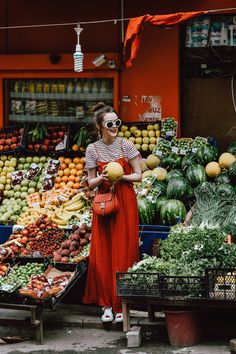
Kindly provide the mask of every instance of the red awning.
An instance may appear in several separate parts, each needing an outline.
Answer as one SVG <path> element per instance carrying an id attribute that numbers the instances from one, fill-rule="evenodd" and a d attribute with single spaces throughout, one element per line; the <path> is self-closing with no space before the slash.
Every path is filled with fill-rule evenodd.
<path id="1" fill-rule="evenodd" d="M 132 66 L 132 62 L 135 58 L 137 54 L 139 48 L 141 36 L 141 32 L 144 28 L 145 23 L 147 23 L 158 26 L 170 26 L 178 24 L 191 19 L 195 17 L 199 16 L 205 13 L 205 11 L 200 11 L 196 12 L 181 12 L 173 14 L 163 15 L 146 15 L 134 18 L 129 21 L 124 44 L 124 48 L 127 49 L 127 41 L 131 41 L 130 57 L 127 59 L 126 64 L 127 68 Z"/>

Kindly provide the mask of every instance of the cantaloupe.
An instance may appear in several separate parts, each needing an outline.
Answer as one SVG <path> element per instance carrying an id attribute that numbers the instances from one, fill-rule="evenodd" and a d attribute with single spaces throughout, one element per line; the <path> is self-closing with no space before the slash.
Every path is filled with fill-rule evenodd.
<path id="1" fill-rule="evenodd" d="M 166 169 L 165 169 L 161 167 L 157 167 L 152 170 L 152 175 L 155 176 L 158 181 L 165 181 L 167 174 L 167 173 Z"/>
<path id="2" fill-rule="evenodd" d="M 233 154 L 232 154 L 228 152 L 224 152 L 226 153 L 222 153 L 219 158 L 219 163 L 222 168 L 228 168 L 236 159 Z"/>
<path id="3" fill-rule="evenodd" d="M 160 160 L 159 157 L 153 154 L 152 154 L 148 155 L 148 156 L 146 160 L 146 163 L 149 169 L 153 169 L 159 165 L 160 164 Z"/>
<path id="4" fill-rule="evenodd" d="M 148 170 L 142 173 L 142 179 L 144 179 L 146 177 L 152 176 L 152 170 Z"/>
<path id="5" fill-rule="evenodd" d="M 141 159 L 140 164 L 141 169 L 142 171 L 143 172 L 148 170 L 148 167 L 145 160 Z"/>
<path id="6" fill-rule="evenodd" d="M 109 162 L 105 168 L 105 170 L 104 170 L 109 180 L 109 181 L 114 182 L 116 181 L 124 175 L 124 171 L 122 165 L 117 162 Z"/>
<path id="7" fill-rule="evenodd" d="M 206 165 L 205 170 L 208 177 L 213 178 L 218 176 L 221 172 L 221 167 L 219 163 L 214 161 L 213 161 L 211 162 L 210 162 Z"/>

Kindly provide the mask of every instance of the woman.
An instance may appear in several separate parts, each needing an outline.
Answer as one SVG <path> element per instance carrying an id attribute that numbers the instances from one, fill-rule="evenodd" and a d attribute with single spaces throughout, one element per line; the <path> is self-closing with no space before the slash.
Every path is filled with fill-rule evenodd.
<path id="1" fill-rule="evenodd" d="M 139 259 L 139 227 L 137 201 L 132 182 L 140 182 L 142 177 L 139 158 L 139 153 L 131 141 L 117 137 L 118 129 L 121 124 L 121 120 L 117 116 L 112 107 L 108 106 L 103 103 L 99 103 L 95 108 L 94 112 L 95 123 L 101 137 L 101 139 L 88 146 L 86 150 L 86 167 L 88 174 L 88 180 L 90 188 L 94 189 L 98 187 L 100 193 L 108 192 L 111 186 L 104 172 L 104 169 L 108 162 L 114 161 L 118 162 L 123 166 L 124 174 L 114 186 L 119 204 L 119 210 L 115 215 L 99 216 L 93 213 L 92 228 L 92 237 L 88 273 L 85 292 L 83 299 L 83 303 L 95 303 L 103 306 L 104 312 L 102 318 L 103 323 L 113 321 L 115 312 L 115 322 L 123 322 L 121 299 L 116 296 L 116 272 L 125 272 Z"/>

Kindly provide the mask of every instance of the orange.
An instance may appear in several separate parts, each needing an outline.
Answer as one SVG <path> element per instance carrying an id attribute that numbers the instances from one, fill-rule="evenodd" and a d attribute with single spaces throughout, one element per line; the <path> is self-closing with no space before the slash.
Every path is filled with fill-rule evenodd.
<path id="1" fill-rule="evenodd" d="M 58 160 L 62 163 L 63 163 L 65 158 L 61 156 L 61 158 L 60 156 Z"/>
<path id="2" fill-rule="evenodd" d="M 72 162 L 72 159 L 70 158 L 65 158 L 64 162 L 67 166 L 68 165 Z"/>
<path id="3" fill-rule="evenodd" d="M 58 175 L 60 177 L 62 177 L 64 174 L 65 173 L 61 170 L 59 170 Z"/>
<path id="4" fill-rule="evenodd" d="M 73 152 L 74 151 L 78 151 L 79 150 L 79 146 L 76 144 L 75 143 L 72 147 Z"/>
<path id="5" fill-rule="evenodd" d="M 82 170 L 78 170 L 77 172 L 77 176 L 82 176 L 83 175 L 83 171 Z"/>
<path id="6" fill-rule="evenodd" d="M 68 183 L 67 181 L 67 186 L 71 188 L 74 186 L 74 182 L 70 181 Z"/>
<path id="7" fill-rule="evenodd" d="M 76 176 L 75 179 L 75 183 L 79 183 L 81 179 L 79 176 Z"/>
<path id="8" fill-rule="evenodd" d="M 79 189 L 80 188 L 80 184 L 78 183 L 74 183 L 73 188 L 75 189 Z"/>
<path id="9" fill-rule="evenodd" d="M 71 169 L 73 169 L 77 166 L 73 163 L 70 163 L 68 167 Z"/>
<path id="10" fill-rule="evenodd" d="M 62 170 L 66 170 L 64 169 L 68 167 L 67 166 L 65 163 L 61 163 L 60 169 Z"/>
<path id="11" fill-rule="evenodd" d="M 73 160 L 73 162 L 76 166 L 76 164 L 80 163 L 80 158 L 79 157 L 75 157 Z"/>
<path id="12" fill-rule="evenodd" d="M 59 187 L 61 188 L 65 186 L 67 184 L 64 182 L 60 182 Z"/>
<path id="13" fill-rule="evenodd" d="M 84 165 L 81 163 L 80 163 L 76 165 L 76 169 L 79 170 L 83 170 L 84 169 Z"/>
<path id="14" fill-rule="evenodd" d="M 61 177 L 56 177 L 55 181 L 56 183 L 60 183 L 61 181 Z"/>
<path id="15" fill-rule="evenodd" d="M 67 167 L 64 171 L 64 176 L 69 176 L 71 173 L 70 169 L 68 168 Z"/>
<path id="16" fill-rule="evenodd" d="M 71 175 L 76 175 L 77 171 L 76 169 L 71 169 L 70 172 Z"/>
<path id="17" fill-rule="evenodd" d="M 74 175 L 70 175 L 68 178 L 68 181 L 70 181 L 74 182 L 75 180 L 75 176 Z"/>
<path id="18" fill-rule="evenodd" d="M 59 183 L 55 183 L 55 188 L 58 189 L 59 187 Z"/>
<path id="19" fill-rule="evenodd" d="M 68 177 L 66 176 L 64 176 L 61 178 L 62 182 L 66 182 L 65 183 L 68 181 Z"/>
<path id="20" fill-rule="evenodd" d="M 85 157 L 81 157 L 80 162 L 83 164 L 85 164 Z"/>

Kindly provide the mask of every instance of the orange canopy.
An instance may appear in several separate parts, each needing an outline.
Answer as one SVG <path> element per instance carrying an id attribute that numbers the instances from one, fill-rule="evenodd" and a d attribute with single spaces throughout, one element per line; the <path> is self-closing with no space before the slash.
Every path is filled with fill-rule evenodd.
<path id="1" fill-rule="evenodd" d="M 146 15 L 134 18 L 129 21 L 124 44 L 124 48 L 126 49 L 128 40 L 131 40 L 131 49 L 130 58 L 127 59 L 126 66 L 131 68 L 132 62 L 135 58 L 137 54 L 139 48 L 141 36 L 141 32 L 144 28 L 144 23 L 149 23 L 153 25 L 162 26 L 170 26 L 184 22 L 193 18 L 201 15 L 205 13 L 205 11 L 199 11 L 197 12 L 181 12 L 173 14 L 163 15 L 156 15 L 154 16 L 150 15 Z"/>

